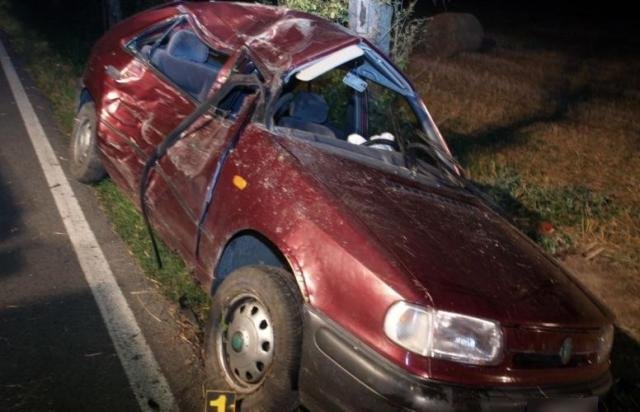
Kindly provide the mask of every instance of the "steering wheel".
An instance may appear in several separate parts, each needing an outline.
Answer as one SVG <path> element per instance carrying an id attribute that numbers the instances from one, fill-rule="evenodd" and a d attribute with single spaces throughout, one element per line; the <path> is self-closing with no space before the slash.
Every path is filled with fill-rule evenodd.
<path id="1" fill-rule="evenodd" d="M 396 141 L 393 141 L 385 139 L 376 139 L 372 140 L 369 140 L 363 143 L 362 142 L 362 146 L 371 147 L 369 146 L 378 145 L 384 145 L 390 147 L 395 151 L 400 151 L 400 149 Z"/>

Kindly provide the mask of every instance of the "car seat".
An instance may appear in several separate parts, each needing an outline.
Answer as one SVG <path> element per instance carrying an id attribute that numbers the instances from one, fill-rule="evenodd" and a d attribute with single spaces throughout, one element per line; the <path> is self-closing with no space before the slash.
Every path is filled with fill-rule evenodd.
<path id="1" fill-rule="evenodd" d="M 172 35 L 166 49 L 158 48 L 152 51 L 151 62 L 163 73 L 183 89 L 201 101 L 205 99 L 207 94 L 216 78 L 221 66 L 219 62 L 208 62 L 209 48 L 192 32 L 188 30 L 179 30 Z"/>
<path id="2" fill-rule="evenodd" d="M 292 96 L 288 94 L 282 97 L 282 105 L 284 114 L 286 114 L 286 106 L 288 103 L 288 115 L 276 119 L 278 126 L 301 130 L 320 135 L 336 138 L 336 134 L 327 123 L 329 111 L 329 107 L 324 98 L 320 95 L 308 92 L 300 92 Z"/>

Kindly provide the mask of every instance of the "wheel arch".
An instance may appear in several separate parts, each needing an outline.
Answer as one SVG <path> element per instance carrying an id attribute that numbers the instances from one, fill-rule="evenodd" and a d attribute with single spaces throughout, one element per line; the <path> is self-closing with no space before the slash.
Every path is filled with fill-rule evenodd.
<path id="1" fill-rule="evenodd" d="M 238 232 L 229 238 L 215 266 L 214 273 L 214 279 L 211 286 L 211 295 L 213 295 L 218 287 L 222 284 L 227 276 L 240 267 L 250 266 L 263 265 L 282 269 L 290 273 L 294 278 L 297 284 L 302 297 L 306 301 L 308 296 L 304 280 L 292 261 L 276 244 L 263 234 L 255 230 L 247 229 Z"/>

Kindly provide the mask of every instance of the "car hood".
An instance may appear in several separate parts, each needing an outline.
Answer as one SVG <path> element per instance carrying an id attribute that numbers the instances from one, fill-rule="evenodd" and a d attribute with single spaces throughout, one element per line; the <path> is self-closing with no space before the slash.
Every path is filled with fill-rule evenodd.
<path id="1" fill-rule="evenodd" d="M 342 203 L 344 213 L 349 214 L 352 220 L 358 221 L 383 248 L 402 264 L 413 282 L 418 281 L 427 291 L 436 308 L 497 320 L 506 324 L 587 327 L 600 326 L 608 321 L 600 308 L 566 272 L 527 238 L 476 198 L 461 189 L 448 188 L 434 178 L 418 181 L 408 176 L 402 177 L 399 168 L 380 169 L 361 161 L 330 154 L 312 145 L 301 150 L 299 143 L 289 145 L 293 153 L 323 186 Z"/>

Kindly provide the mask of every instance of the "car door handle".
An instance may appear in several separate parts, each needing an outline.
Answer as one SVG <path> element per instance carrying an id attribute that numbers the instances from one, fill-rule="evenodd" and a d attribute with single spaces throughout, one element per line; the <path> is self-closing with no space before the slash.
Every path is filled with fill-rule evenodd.
<path id="1" fill-rule="evenodd" d="M 109 65 L 105 67 L 105 71 L 107 75 L 117 81 L 121 80 L 122 79 L 122 75 L 120 71 L 113 66 Z"/>

